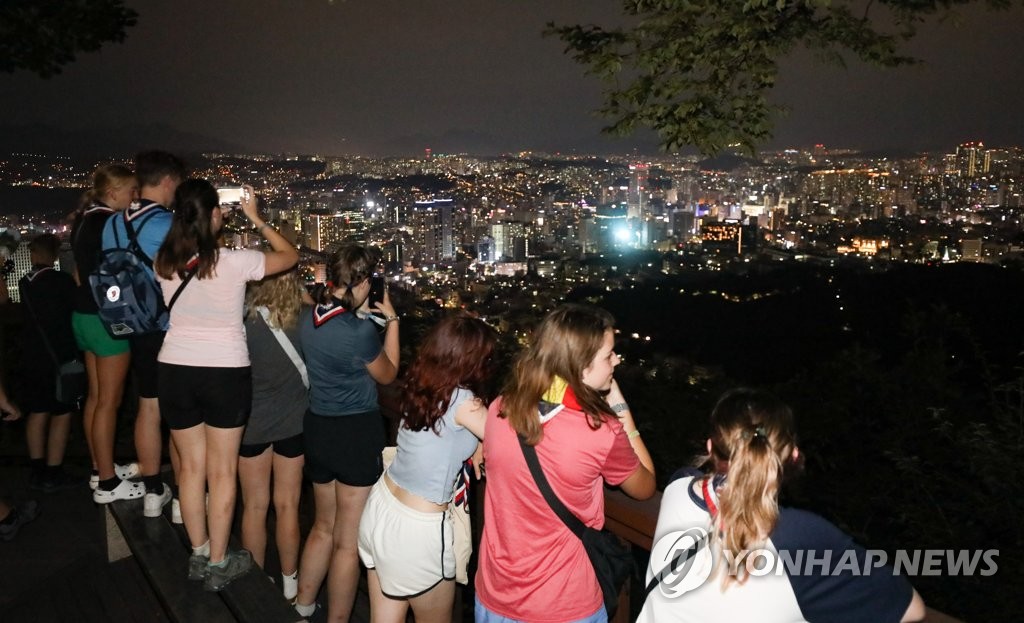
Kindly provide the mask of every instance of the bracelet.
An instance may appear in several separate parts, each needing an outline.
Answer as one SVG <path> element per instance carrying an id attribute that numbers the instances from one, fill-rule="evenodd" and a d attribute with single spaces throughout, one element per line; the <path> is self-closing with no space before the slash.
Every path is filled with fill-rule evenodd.
<path id="1" fill-rule="evenodd" d="M 620 402 L 613 405 L 611 405 L 611 409 L 616 413 L 620 413 L 629 410 L 628 404 L 624 402 Z"/>
<path id="2" fill-rule="evenodd" d="M 640 436 L 640 431 L 637 429 L 635 429 L 627 433 L 627 440 L 631 440 Z"/>
<path id="3" fill-rule="evenodd" d="M 399 320 L 399 316 L 397 315 L 386 316 L 388 315 L 384 316 L 385 324 L 386 325 L 391 323 L 392 322 L 396 322 Z"/>
<path id="4" fill-rule="evenodd" d="M 263 228 L 271 227 L 270 223 L 265 222 L 256 229 L 257 233 L 261 233 L 265 229 Z"/>

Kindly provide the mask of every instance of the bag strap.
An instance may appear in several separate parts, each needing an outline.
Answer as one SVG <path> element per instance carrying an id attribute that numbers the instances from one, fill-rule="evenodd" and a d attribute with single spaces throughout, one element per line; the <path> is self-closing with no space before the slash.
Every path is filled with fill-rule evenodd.
<path id="1" fill-rule="evenodd" d="M 289 357 L 299 373 L 305 387 L 309 389 L 309 381 L 306 366 L 291 342 L 285 333 L 281 328 L 273 326 L 270 321 L 268 308 L 265 306 L 260 306 L 256 308 L 264 322 L 271 331 L 283 350 Z"/>
<path id="2" fill-rule="evenodd" d="M 646 600 L 650 594 L 668 575 L 677 571 L 679 567 L 693 556 L 702 548 L 707 544 L 707 534 L 705 534 L 687 549 L 677 553 L 670 562 L 657 573 L 653 577 L 646 587 L 644 591 L 643 599 Z"/>
<path id="3" fill-rule="evenodd" d="M 155 212 L 148 215 L 144 215 L 137 230 L 133 225 L 128 215 L 128 211 L 126 210 L 122 213 L 128 239 L 128 248 L 132 249 L 140 258 L 149 269 L 153 270 L 153 261 L 142 249 L 138 241 L 138 236 L 149 221 L 155 216 Z M 115 242 L 120 247 L 120 242 L 116 227 L 114 227 Z"/>
<path id="4" fill-rule="evenodd" d="M 577 537 L 582 539 L 587 528 L 584 523 L 571 512 L 557 496 L 551 488 L 540 464 L 535 447 L 528 445 L 521 435 L 516 435 L 532 476 L 544 498 L 552 510 Z"/>
<path id="5" fill-rule="evenodd" d="M 58 358 L 50 343 L 49 339 L 41 325 L 37 321 L 36 327 L 42 338 L 43 343 L 51 359 L 56 366 L 60 365 Z M 30 302 L 30 296 L 28 296 L 28 287 L 30 282 L 29 275 L 25 275 L 22 279 L 22 302 L 28 306 L 30 312 L 34 317 L 39 318 Z"/>
<path id="6" fill-rule="evenodd" d="M 168 314 L 171 310 L 184 289 L 196 274 L 198 271 L 198 261 L 195 266 L 189 270 L 182 282 L 177 288 L 167 306 Z"/>

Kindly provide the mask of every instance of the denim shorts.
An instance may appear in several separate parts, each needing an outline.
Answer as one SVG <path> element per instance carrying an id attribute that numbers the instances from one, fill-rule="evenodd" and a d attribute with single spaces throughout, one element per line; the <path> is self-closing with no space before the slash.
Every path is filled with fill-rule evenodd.
<path id="1" fill-rule="evenodd" d="M 496 614 L 488 610 L 477 598 L 475 601 L 475 608 L 474 617 L 475 623 L 523 623 L 523 622 Z M 607 623 L 608 619 L 606 611 L 603 605 L 594 615 L 568 623 Z"/>

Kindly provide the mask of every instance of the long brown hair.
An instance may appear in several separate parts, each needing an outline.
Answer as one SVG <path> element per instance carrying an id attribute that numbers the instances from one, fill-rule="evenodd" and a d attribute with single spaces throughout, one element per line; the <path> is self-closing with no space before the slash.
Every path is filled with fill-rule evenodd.
<path id="1" fill-rule="evenodd" d="M 725 393 L 719 400 L 711 415 L 710 453 L 703 463 L 712 469 L 714 475 L 725 476 L 724 484 L 719 488 L 719 510 L 716 520 L 716 532 L 723 548 L 738 556 L 743 552 L 759 548 L 775 527 L 779 515 L 778 496 L 786 467 L 799 466 L 793 462 L 794 450 L 797 446 L 793 415 L 789 407 L 770 393 L 740 387 Z M 740 565 L 735 576 L 741 584 L 747 577 L 745 565 Z"/>
<path id="2" fill-rule="evenodd" d="M 205 180 L 193 178 L 180 183 L 175 193 L 174 210 L 171 227 L 158 253 L 154 266 L 156 274 L 165 279 L 170 279 L 175 275 L 184 280 L 188 263 L 198 254 L 197 279 L 213 278 L 219 254 L 218 233 L 213 231 L 211 221 L 212 210 L 218 209 L 218 195 L 213 186 Z"/>
<path id="3" fill-rule="evenodd" d="M 414 360 L 409 368 L 401 400 L 403 418 L 402 425 L 409 430 L 418 431 L 431 429 L 439 433 L 438 423 L 448 408 L 453 391 L 459 386 L 468 389 L 485 403 L 489 400 L 485 393 L 486 383 L 491 369 L 490 360 L 496 341 L 496 331 L 481 320 L 462 314 L 446 316 L 433 327 L 424 339 Z"/>
<path id="4" fill-rule="evenodd" d="M 603 424 L 604 419 L 616 417 L 600 393 L 582 382 L 583 373 L 601 347 L 606 333 L 614 328 L 614 318 L 606 311 L 596 307 L 574 304 L 566 304 L 555 309 L 546 316 L 532 336 L 531 345 L 518 356 L 511 378 L 502 392 L 502 408 L 500 416 L 507 418 L 515 431 L 524 437 L 528 445 L 536 445 L 542 439 L 543 433 L 538 411 L 538 403 L 557 377 L 566 381 L 589 420 L 590 427 L 595 430 Z"/>

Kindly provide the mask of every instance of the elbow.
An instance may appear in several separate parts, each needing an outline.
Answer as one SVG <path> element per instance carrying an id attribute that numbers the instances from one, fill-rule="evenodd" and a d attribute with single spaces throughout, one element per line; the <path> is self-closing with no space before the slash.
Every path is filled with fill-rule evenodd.
<path id="1" fill-rule="evenodd" d="M 299 257 L 297 250 L 289 245 L 288 249 L 285 253 L 284 258 L 288 264 L 289 268 L 293 267 L 297 264 Z"/>
<path id="2" fill-rule="evenodd" d="M 640 500 L 645 500 L 650 498 L 656 493 L 656 481 L 652 472 L 645 467 L 641 466 L 625 481 L 620 486 L 623 492 L 635 499 Z"/>
<path id="3" fill-rule="evenodd" d="M 913 623 L 926 620 L 926 616 L 928 612 L 923 600 L 918 592 L 914 589 L 911 601 L 906 611 L 901 619 L 901 623 Z"/>

